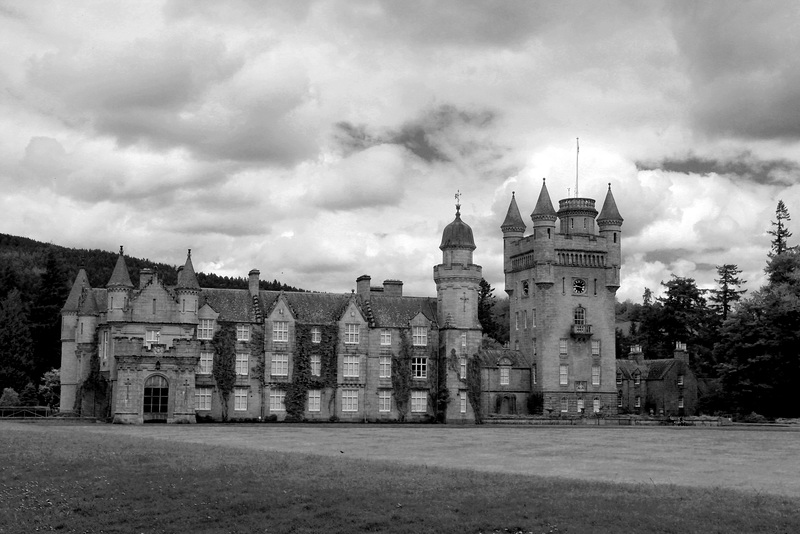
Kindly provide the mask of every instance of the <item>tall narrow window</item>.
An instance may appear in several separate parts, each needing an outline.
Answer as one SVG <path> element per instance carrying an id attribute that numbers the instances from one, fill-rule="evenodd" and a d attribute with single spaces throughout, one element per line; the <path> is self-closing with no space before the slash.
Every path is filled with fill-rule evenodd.
<path id="1" fill-rule="evenodd" d="M 565 356 L 568 354 L 567 349 L 567 341 L 569 341 L 565 338 L 561 338 L 559 341 L 559 353 L 561 356 Z"/>
<path id="2" fill-rule="evenodd" d="M 501 367 L 500 370 L 500 385 L 509 385 L 510 381 L 510 368 L 508 367 Z"/>
<path id="3" fill-rule="evenodd" d="M 414 326 L 413 331 L 412 342 L 414 346 L 427 346 L 427 328 L 422 326 Z"/>
<path id="4" fill-rule="evenodd" d="M 308 406 L 307 410 L 310 412 L 320 412 L 321 400 L 321 390 L 317 389 L 308 390 Z"/>
<path id="5" fill-rule="evenodd" d="M 684 398 L 682 395 L 678 400 L 678 408 L 683 409 L 684 407 Z"/>
<path id="6" fill-rule="evenodd" d="M 599 386 L 600 384 L 600 366 L 596 365 L 593 365 L 591 371 L 591 382 L 593 386 Z"/>
<path id="7" fill-rule="evenodd" d="M 527 310 L 524 310 L 523 313 L 523 319 L 524 329 L 527 329 L 528 327 L 528 323 Z"/>
<path id="8" fill-rule="evenodd" d="M 515 330 L 519 330 L 519 312 L 515 312 Z"/>
<path id="9" fill-rule="evenodd" d="M 563 412 L 568 412 L 568 401 L 566 397 L 562 397 L 560 401 L 560 411 Z"/>
<path id="10" fill-rule="evenodd" d="M 214 319 L 200 319 L 199 322 L 197 332 L 197 338 L 200 339 L 209 340 L 213 338 L 214 328 Z"/>
<path id="11" fill-rule="evenodd" d="M 599 357 L 600 355 L 600 340 L 592 340 L 591 343 L 591 350 L 592 356 Z"/>
<path id="12" fill-rule="evenodd" d="M 152 301 L 152 314 L 155 315 L 157 310 L 157 301 L 158 300 L 154 299 Z"/>
<path id="13" fill-rule="evenodd" d="M 391 392 L 388 390 L 379 390 L 379 412 L 386 413 L 391 411 Z"/>
<path id="14" fill-rule="evenodd" d="M 593 402 L 593 413 L 599 413 L 600 411 L 600 398 L 598 397 L 594 397 Z"/>
<path id="15" fill-rule="evenodd" d="M 586 325 L 586 309 L 580 306 L 574 309 L 574 325 Z"/>
<path id="16" fill-rule="evenodd" d="M 213 352 L 207 351 L 201 351 L 200 356 L 198 374 L 211 374 L 213 366 Z"/>
<path id="17" fill-rule="evenodd" d="M 235 370 L 237 375 L 244 376 L 248 375 L 249 371 L 249 354 L 240 352 L 236 354 L 236 366 Z"/>
<path id="18" fill-rule="evenodd" d="M 561 364 L 559 367 L 559 385 L 568 385 L 568 370 L 569 366 L 566 364 Z"/>
<path id="19" fill-rule="evenodd" d="M 465 351 L 467 347 L 467 334 L 463 332 L 460 334 L 461 344 L 462 351 Z"/>
<path id="20" fill-rule="evenodd" d="M 681 387 L 684 386 L 684 375 L 680 374 L 677 378 L 677 385 Z"/>
<path id="21" fill-rule="evenodd" d="M 465 414 L 467 410 L 467 398 L 466 391 L 465 391 L 461 393 L 460 400 L 460 412 L 461 414 Z"/>
<path id="22" fill-rule="evenodd" d="M 387 356 L 381 356 L 379 360 L 379 378 L 391 378 L 391 357 Z"/>
<path id="23" fill-rule="evenodd" d="M 536 328 L 536 309 L 533 309 L 532 312 L 532 328 Z"/>
<path id="24" fill-rule="evenodd" d="M 641 398 L 640 396 L 636 396 L 635 399 L 635 406 L 636 408 L 640 408 L 641 406 Z"/>
<path id="25" fill-rule="evenodd" d="M 313 344 L 317 344 L 321 343 L 321 328 L 317 326 L 311 328 L 311 340 Z"/>
<path id="26" fill-rule="evenodd" d="M 312 376 L 321 376 L 321 356 L 318 354 L 312 354 L 310 357 L 310 362 L 311 372 Z"/>
<path id="27" fill-rule="evenodd" d="M 584 400 L 583 398 L 579 398 L 578 400 L 577 398 L 577 410 L 579 413 L 583 412 L 585 406 L 584 405 Z"/>
<path id="28" fill-rule="evenodd" d="M 459 360 L 460 378 L 465 380 L 467 376 L 467 360 L 466 358 L 462 358 Z"/>

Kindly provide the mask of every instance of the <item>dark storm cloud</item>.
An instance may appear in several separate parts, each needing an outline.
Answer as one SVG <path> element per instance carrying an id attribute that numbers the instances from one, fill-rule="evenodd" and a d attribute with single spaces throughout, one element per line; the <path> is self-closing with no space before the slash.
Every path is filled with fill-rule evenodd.
<path id="1" fill-rule="evenodd" d="M 472 111 L 461 109 L 451 105 L 443 105 L 435 109 L 423 111 L 418 117 L 404 123 L 398 128 L 371 133 L 366 125 L 354 125 L 344 121 L 335 124 L 334 138 L 345 153 L 357 152 L 379 144 L 392 144 L 402 146 L 425 162 L 451 162 L 458 156 L 464 156 L 483 145 L 460 137 L 467 130 L 479 131 L 492 126 L 496 116 L 494 112 L 487 110 Z"/>
<path id="2" fill-rule="evenodd" d="M 797 52 L 800 47 L 800 3 L 781 3 L 781 9 L 773 9 L 777 4 L 770 2 L 708 2 L 667 3 L 672 22 L 674 35 L 692 86 L 691 119 L 699 129 L 713 136 L 739 137 L 745 139 L 800 139 L 800 56 Z"/>
<path id="3" fill-rule="evenodd" d="M 636 162 L 637 170 L 653 170 L 660 169 L 665 171 L 706 175 L 713 173 L 724 175 L 731 175 L 746 180 L 764 184 L 787 186 L 797 183 L 797 178 L 800 172 L 800 166 L 797 162 L 785 159 L 764 160 L 757 157 L 747 150 L 732 159 L 721 159 L 706 157 L 690 154 L 684 157 L 666 158 L 656 162 Z"/>

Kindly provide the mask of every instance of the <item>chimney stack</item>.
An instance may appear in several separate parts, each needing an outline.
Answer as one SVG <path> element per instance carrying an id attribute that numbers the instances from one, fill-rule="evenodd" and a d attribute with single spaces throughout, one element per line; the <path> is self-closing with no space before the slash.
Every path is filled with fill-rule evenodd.
<path id="1" fill-rule="evenodd" d="M 145 287 L 153 278 L 154 273 L 152 269 L 148 268 L 144 268 L 140 270 L 139 283 L 139 288 L 141 289 Z"/>
<path id="2" fill-rule="evenodd" d="M 632 345 L 628 357 L 629 360 L 633 360 L 640 364 L 642 363 L 643 359 L 643 354 L 641 345 Z"/>
<path id="3" fill-rule="evenodd" d="M 252 269 L 249 273 L 249 291 L 252 296 L 257 296 L 259 291 L 259 283 L 260 271 L 256 269 Z"/>
<path id="4" fill-rule="evenodd" d="M 365 274 L 358 277 L 356 281 L 356 293 L 366 300 L 369 299 L 370 291 L 370 287 L 371 277 Z"/>
<path id="5" fill-rule="evenodd" d="M 383 282 L 384 294 L 385 296 L 402 297 L 403 293 L 402 289 L 403 287 L 403 282 L 399 280 L 386 280 Z"/>
<path id="6" fill-rule="evenodd" d="M 689 363 L 689 357 L 686 345 L 685 343 L 679 341 L 675 343 L 674 359 L 681 361 L 687 364 Z"/>

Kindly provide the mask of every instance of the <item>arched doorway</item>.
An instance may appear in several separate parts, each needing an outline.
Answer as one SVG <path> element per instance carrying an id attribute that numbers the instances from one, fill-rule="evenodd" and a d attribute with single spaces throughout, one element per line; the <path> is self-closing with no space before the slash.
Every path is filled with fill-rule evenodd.
<path id="1" fill-rule="evenodd" d="M 153 375 L 146 380 L 144 386 L 144 399 L 143 420 L 146 423 L 161 422 L 167 422 L 168 412 L 169 386 L 166 378 L 160 375 Z"/>

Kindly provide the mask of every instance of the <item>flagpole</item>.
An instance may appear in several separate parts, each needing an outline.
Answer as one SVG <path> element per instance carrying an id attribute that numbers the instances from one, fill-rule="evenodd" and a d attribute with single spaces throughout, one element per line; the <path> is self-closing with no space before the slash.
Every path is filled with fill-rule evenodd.
<path id="1" fill-rule="evenodd" d="M 579 138 L 576 138 L 576 184 L 575 188 L 576 192 L 576 198 L 580 197 L 579 196 L 579 185 L 578 170 L 579 148 Z"/>

